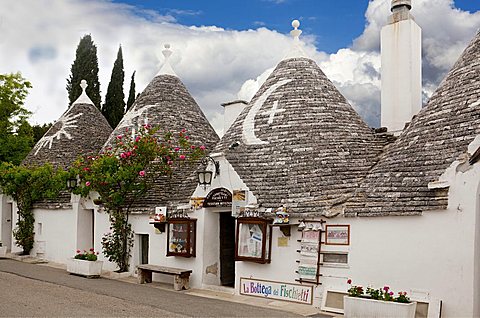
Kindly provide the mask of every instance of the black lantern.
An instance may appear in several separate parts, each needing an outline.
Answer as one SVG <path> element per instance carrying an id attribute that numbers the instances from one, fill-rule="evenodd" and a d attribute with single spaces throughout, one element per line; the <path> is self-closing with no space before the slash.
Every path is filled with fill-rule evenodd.
<path id="1" fill-rule="evenodd" d="M 213 178 L 220 174 L 220 163 L 209 156 L 207 156 L 203 158 L 201 162 L 203 166 L 198 172 L 197 170 L 198 183 L 206 188 L 208 186 L 210 186 Z M 207 167 L 210 160 L 214 164 L 215 170 L 215 174 L 214 176 L 212 171 L 207 170 Z"/>
<path id="2" fill-rule="evenodd" d="M 77 178 L 70 178 L 68 179 L 67 180 L 67 188 L 70 190 L 74 189 L 77 185 Z"/>

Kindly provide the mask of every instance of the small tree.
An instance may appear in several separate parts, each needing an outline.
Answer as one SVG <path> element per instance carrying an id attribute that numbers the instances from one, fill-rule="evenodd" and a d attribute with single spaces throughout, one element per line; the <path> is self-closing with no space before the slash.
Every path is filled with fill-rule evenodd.
<path id="1" fill-rule="evenodd" d="M 112 70 L 111 79 L 108 87 L 104 105 L 103 104 L 102 112 L 112 128 L 115 128 L 123 117 L 125 110 L 125 106 L 123 86 L 124 82 L 124 72 L 122 50 L 120 45 L 117 55 L 117 57 Z"/>
<path id="2" fill-rule="evenodd" d="M 147 124 L 137 136 L 121 135 L 117 136 L 113 145 L 104 152 L 96 156 L 91 156 L 77 160 L 73 166 L 72 172 L 80 177 L 80 184 L 74 192 L 83 196 L 88 196 L 91 191 L 96 191 L 100 195 L 100 199 L 110 219 L 112 232 L 104 236 L 102 240 L 103 253 L 107 256 L 109 260 L 117 264 L 120 272 L 128 271 L 131 248 L 133 244 L 133 233 L 129 219 L 129 211 L 133 204 L 143 197 L 146 191 L 151 188 L 156 178 L 171 174 L 175 166 L 193 162 L 204 154 L 204 146 L 196 147 L 191 145 L 185 130 L 175 136 L 170 132 L 166 132 L 161 140 L 155 137 L 156 129 L 151 129 Z"/>
<path id="3" fill-rule="evenodd" d="M 8 163 L 2 163 L 0 166 L 0 186 L 5 194 L 9 195 L 16 201 L 18 209 L 18 218 L 15 229 L 13 233 L 17 245 L 23 248 L 23 253 L 28 255 L 34 244 L 34 224 L 35 220 L 33 210 L 33 204 L 37 201 L 48 198 L 53 198 L 57 196 L 61 190 L 65 189 L 67 173 L 62 170 L 56 170 L 49 164 L 37 167 L 16 166 Z"/>
<path id="4" fill-rule="evenodd" d="M 10 162 L 18 165 L 25 157 L 31 149 L 33 145 L 33 135 L 31 127 L 27 121 L 27 119 L 31 114 L 24 106 L 25 99 L 28 93 L 28 89 L 32 87 L 30 82 L 26 81 L 19 72 L 12 74 L 0 74 L 0 162 Z"/>
<path id="5" fill-rule="evenodd" d="M 129 92 L 129 94 L 126 106 L 127 107 L 126 111 L 128 111 L 132 106 L 135 101 L 136 97 L 135 96 L 135 71 L 134 71 L 131 77 L 130 87 Z"/>
<path id="6" fill-rule="evenodd" d="M 97 49 L 90 35 L 85 35 L 80 41 L 76 50 L 76 57 L 71 67 L 71 73 L 67 81 L 66 89 L 69 97 L 70 105 L 81 95 L 82 91 L 80 84 L 81 80 L 86 80 L 88 84 L 86 91 L 87 94 L 95 105 L 100 109 L 101 102 L 100 89 L 100 85 L 98 75 L 99 70 L 98 66 Z"/>

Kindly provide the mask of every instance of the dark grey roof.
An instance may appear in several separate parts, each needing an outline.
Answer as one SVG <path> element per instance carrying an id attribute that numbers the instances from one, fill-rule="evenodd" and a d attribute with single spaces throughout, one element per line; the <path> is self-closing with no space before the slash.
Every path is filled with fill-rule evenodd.
<path id="1" fill-rule="evenodd" d="M 376 160 L 385 143 L 382 138 L 376 138 L 375 134 L 364 122 L 324 74 L 313 60 L 306 58 L 291 58 L 280 62 L 276 68 L 223 137 L 216 150 L 223 151 L 235 170 L 264 207 L 277 207 L 284 204 L 291 213 L 305 213 L 330 215 L 338 213 L 336 207 L 354 193 L 361 180 Z M 228 147 L 237 141 L 241 144 L 236 147 Z"/>
<path id="2" fill-rule="evenodd" d="M 175 76 L 162 74 L 156 76 L 139 96 L 132 107 L 112 133 L 107 145 L 110 145 L 116 136 L 125 133 L 126 127 L 130 133 L 133 128 L 137 129 L 139 125 L 143 125 L 147 115 L 149 124 L 160 129 L 157 134 L 161 136 L 165 130 L 176 132 L 186 129 L 194 145 L 204 145 L 208 150 L 212 149 L 219 139 L 216 133 L 195 101 L 179 78 Z M 139 211 L 152 212 L 155 206 L 174 206 L 188 202 L 197 185 L 196 177 L 197 163 L 188 165 L 183 165 L 173 173 L 172 177 L 158 176 L 153 188 L 133 208 Z"/>
<path id="3" fill-rule="evenodd" d="M 29 165 L 41 165 L 45 163 L 51 163 L 53 166 L 66 169 L 81 155 L 94 154 L 99 152 L 104 144 L 111 134 L 112 130 L 108 123 L 97 107 L 92 104 L 82 103 L 76 103 L 71 106 L 54 124 L 37 143 L 32 150 L 24 160 L 22 164 Z"/>
<path id="4" fill-rule="evenodd" d="M 460 156 L 466 156 L 467 147 L 480 132 L 480 32 L 463 53 L 427 104 L 412 121 L 408 128 L 401 134 L 395 143 L 389 145 L 379 162 L 371 171 L 362 184 L 358 194 L 346 209 L 346 214 L 351 216 L 404 215 L 420 214 L 424 211 L 442 209 L 446 208 L 448 203 L 448 188 L 428 189 L 428 184 L 437 180 L 449 165 Z"/>

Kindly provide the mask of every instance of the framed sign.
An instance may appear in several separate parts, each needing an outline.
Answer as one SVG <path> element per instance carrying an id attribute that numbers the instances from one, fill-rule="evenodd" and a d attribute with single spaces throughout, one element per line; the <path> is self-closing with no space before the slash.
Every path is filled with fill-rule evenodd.
<path id="1" fill-rule="evenodd" d="M 325 244 L 328 245 L 349 245 L 350 243 L 350 225 L 326 225 L 326 239 Z"/>
<path id="2" fill-rule="evenodd" d="M 203 207 L 231 207 L 232 205 L 232 194 L 228 189 L 224 188 L 216 188 L 209 192 L 205 198 L 203 202 Z"/>

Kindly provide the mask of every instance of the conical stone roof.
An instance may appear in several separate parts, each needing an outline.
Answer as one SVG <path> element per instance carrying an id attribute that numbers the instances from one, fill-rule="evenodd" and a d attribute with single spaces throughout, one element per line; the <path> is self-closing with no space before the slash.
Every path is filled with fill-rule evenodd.
<path id="1" fill-rule="evenodd" d="M 389 146 L 377 165 L 373 168 L 361 186 L 358 194 L 346 210 L 346 214 L 354 216 L 406 215 L 419 214 L 423 211 L 445 209 L 448 203 L 448 188 L 428 189 L 428 184 L 437 180 L 445 170 L 454 161 L 460 157 L 468 158 L 468 146 L 480 132 L 480 33 L 478 33 L 466 49 L 433 95 L 428 103 L 412 121 L 410 125 L 399 137 L 394 143 Z"/>
<path id="2" fill-rule="evenodd" d="M 176 132 L 186 129 L 194 145 L 204 145 L 209 152 L 219 140 L 218 136 L 208 121 L 200 108 L 179 78 L 175 75 L 159 74 L 151 81 L 135 102 L 111 135 L 109 140 L 105 146 L 111 145 L 116 136 L 128 133 L 142 125 L 147 121 L 150 126 L 160 128 L 157 136 L 162 136 L 164 132 L 168 130 Z M 157 206 L 165 206 L 174 207 L 188 202 L 197 185 L 196 172 L 198 167 L 196 163 L 189 165 L 183 165 L 174 171 L 171 177 L 157 176 L 152 189 L 135 205 L 133 210 L 149 213 Z"/>
<path id="3" fill-rule="evenodd" d="M 237 173 L 257 198 L 259 204 L 267 208 L 283 205 L 292 213 L 331 215 L 339 213 L 337 206 L 353 194 L 361 181 L 375 161 L 385 142 L 376 138 L 373 132 L 363 121 L 313 60 L 302 57 L 282 60 L 227 132 L 217 147 L 217 151 L 223 151 Z M 239 147 L 230 146 L 237 142 Z"/>
<path id="4" fill-rule="evenodd" d="M 105 118 L 94 104 L 90 101 L 88 97 L 82 95 L 53 125 L 37 143 L 24 160 L 22 164 L 29 165 L 41 165 L 45 163 L 50 163 L 55 167 L 67 169 L 79 156 L 98 153 L 111 134 L 112 130 Z"/>

